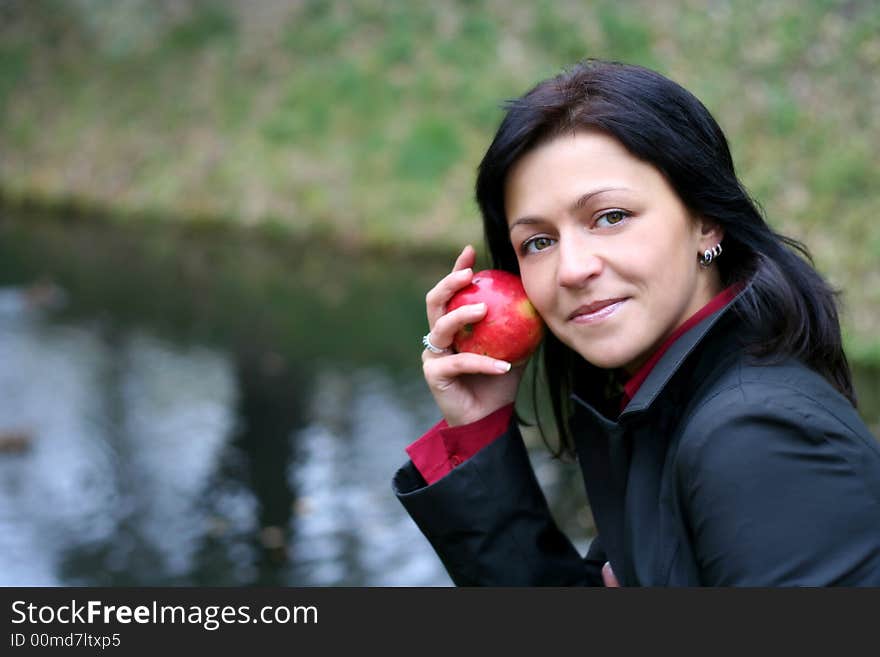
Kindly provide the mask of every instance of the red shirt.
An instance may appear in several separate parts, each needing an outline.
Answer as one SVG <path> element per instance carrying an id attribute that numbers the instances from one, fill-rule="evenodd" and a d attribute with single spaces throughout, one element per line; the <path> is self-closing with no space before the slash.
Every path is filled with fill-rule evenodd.
<path id="1" fill-rule="evenodd" d="M 433 483 L 502 435 L 507 428 L 515 406 L 511 403 L 470 424 L 450 428 L 443 419 L 417 440 L 406 448 L 406 452 L 427 483 Z M 662 356 L 678 338 L 705 318 L 727 305 L 741 289 L 741 284 L 734 284 L 717 295 L 676 329 L 625 384 L 621 402 L 621 411 L 625 408 Z"/>

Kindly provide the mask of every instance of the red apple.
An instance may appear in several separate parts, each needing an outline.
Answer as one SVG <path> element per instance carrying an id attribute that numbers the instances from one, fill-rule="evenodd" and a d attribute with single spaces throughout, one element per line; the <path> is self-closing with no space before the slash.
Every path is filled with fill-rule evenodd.
<path id="1" fill-rule="evenodd" d="M 537 348 L 543 336 L 544 323 L 526 295 L 520 278 L 514 274 L 501 270 L 484 270 L 474 274 L 471 283 L 454 294 L 447 305 L 447 312 L 467 304 L 485 303 L 488 311 L 482 320 L 465 326 L 455 335 L 453 344 L 456 350 L 476 353 L 507 361 L 515 365 L 523 363 Z"/>

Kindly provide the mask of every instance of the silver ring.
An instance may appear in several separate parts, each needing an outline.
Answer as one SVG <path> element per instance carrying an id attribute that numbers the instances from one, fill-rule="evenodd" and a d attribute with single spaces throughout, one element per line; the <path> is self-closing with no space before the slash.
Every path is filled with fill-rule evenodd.
<path id="1" fill-rule="evenodd" d="M 438 354 L 446 353 L 450 350 L 446 349 L 439 348 L 432 344 L 429 337 L 430 336 L 430 332 L 424 335 L 422 339 L 422 343 L 424 347 L 433 353 Z"/>

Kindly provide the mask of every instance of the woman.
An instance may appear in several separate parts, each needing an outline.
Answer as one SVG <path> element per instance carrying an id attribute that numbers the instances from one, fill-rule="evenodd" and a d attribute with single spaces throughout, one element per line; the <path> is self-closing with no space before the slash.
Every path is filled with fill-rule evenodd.
<path id="1" fill-rule="evenodd" d="M 541 84 L 511 104 L 481 164 L 475 189 L 494 266 L 517 274 L 549 330 L 540 351 L 542 383 L 548 387 L 563 450 L 577 457 L 598 533 L 583 558 L 555 525 L 530 465 L 512 410 L 524 368 L 449 348 L 456 330 L 483 317 L 486 308 L 467 305 L 446 314 L 445 303 L 471 279 L 475 253 L 466 246 L 452 269 L 426 296 L 430 332 L 425 336 L 424 375 L 444 420 L 407 449 L 411 459 L 394 477 L 394 491 L 434 547 L 455 582 L 461 585 L 880 585 L 880 446 L 859 418 L 849 369 L 842 347 L 834 293 L 804 258 L 804 247 L 771 231 L 738 181 L 724 134 L 704 106 L 690 93 L 659 74 L 640 67 L 591 60 Z"/>

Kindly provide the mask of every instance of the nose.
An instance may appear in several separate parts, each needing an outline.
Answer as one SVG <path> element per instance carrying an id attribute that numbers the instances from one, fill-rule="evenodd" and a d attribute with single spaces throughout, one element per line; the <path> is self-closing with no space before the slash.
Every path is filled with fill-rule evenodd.
<path id="1" fill-rule="evenodd" d="M 596 244 L 592 241 L 576 235 L 562 235 L 559 240 L 558 251 L 559 256 L 557 274 L 558 283 L 561 287 L 574 288 L 579 288 L 586 284 L 590 279 L 600 274 L 604 265 L 603 261 L 596 249 Z"/>

